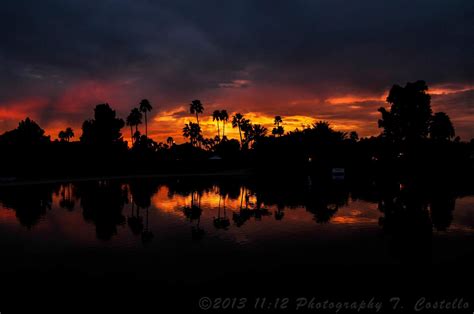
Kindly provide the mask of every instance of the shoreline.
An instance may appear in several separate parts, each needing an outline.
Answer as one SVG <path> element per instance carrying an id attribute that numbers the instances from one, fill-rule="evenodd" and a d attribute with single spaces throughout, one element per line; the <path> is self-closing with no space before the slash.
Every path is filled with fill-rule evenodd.
<path id="1" fill-rule="evenodd" d="M 154 174 L 117 175 L 116 176 L 110 175 L 98 176 L 76 177 L 50 178 L 26 179 L 20 179 L 14 178 L 10 181 L 0 181 L 0 187 L 9 186 L 34 185 L 59 183 L 74 182 L 99 181 L 100 180 L 118 180 L 129 179 L 168 178 L 193 177 L 211 177 L 234 176 L 248 176 L 254 173 L 251 169 L 239 169 L 239 170 L 215 172 L 202 172 L 192 173 L 188 172 L 184 173 Z"/>

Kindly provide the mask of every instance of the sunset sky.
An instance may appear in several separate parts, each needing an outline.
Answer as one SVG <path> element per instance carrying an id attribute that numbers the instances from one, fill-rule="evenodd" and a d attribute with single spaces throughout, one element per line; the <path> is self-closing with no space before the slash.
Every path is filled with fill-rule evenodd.
<path id="1" fill-rule="evenodd" d="M 92 117 L 95 104 L 108 102 L 123 119 L 142 98 L 148 98 L 154 107 L 149 123 L 149 133 L 154 140 L 163 141 L 170 135 L 182 143 L 181 130 L 184 124 L 195 119 L 188 111 L 188 104 L 194 99 L 200 99 L 205 107 L 203 126 L 206 135 L 215 134 L 216 129 L 209 117 L 214 109 L 227 109 L 229 113 L 241 112 L 253 121 L 271 127 L 273 116 L 282 115 L 286 131 L 320 120 L 327 120 L 338 130 L 347 131 L 356 130 L 362 136 L 375 135 L 380 132 L 377 127 L 378 107 L 387 105 L 384 100 L 391 85 L 424 79 L 431 89 L 433 111 L 445 111 L 451 116 L 458 134 L 464 141 L 474 137 L 474 4 L 471 0 L 350 1 L 328 0 L 298 1 L 256 0 L 222 1 L 72 0 L 5 0 L 0 6 L 0 132 L 16 127 L 19 121 L 28 115 L 36 121 L 55 139 L 60 129 L 72 126 L 78 139 L 82 120 Z M 129 138 L 129 129 L 123 129 L 124 138 Z M 234 134 L 229 124 L 226 133 Z"/>

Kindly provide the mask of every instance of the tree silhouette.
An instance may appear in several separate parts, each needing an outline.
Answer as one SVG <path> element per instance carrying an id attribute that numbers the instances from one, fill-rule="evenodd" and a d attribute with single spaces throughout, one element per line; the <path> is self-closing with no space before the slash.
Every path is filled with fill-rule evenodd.
<path id="1" fill-rule="evenodd" d="M 455 131 L 451 121 L 449 117 L 446 113 L 442 112 L 438 112 L 433 115 L 431 120 L 429 132 L 430 132 L 430 138 L 437 141 L 447 141 L 455 137 Z"/>
<path id="2" fill-rule="evenodd" d="M 282 116 L 275 116 L 274 121 L 275 128 L 272 130 L 272 134 L 276 136 L 277 134 L 280 138 L 284 133 L 284 129 L 280 124 L 284 123 L 281 117 Z"/>
<path id="3" fill-rule="evenodd" d="M 204 112 L 204 108 L 200 100 L 193 100 L 190 105 L 190 113 L 196 115 L 197 123 L 199 126 L 199 119 L 198 115 Z"/>
<path id="4" fill-rule="evenodd" d="M 58 138 L 59 138 L 61 142 L 66 142 L 66 138 L 65 131 L 60 131 L 58 134 Z"/>
<path id="5" fill-rule="evenodd" d="M 220 131 L 219 122 L 221 118 L 221 112 L 219 110 L 215 110 L 212 115 L 213 121 L 216 121 L 217 127 L 217 137 L 220 138 Z"/>
<path id="6" fill-rule="evenodd" d="M 253 128 L 252 124 L 249 119 L 243 119 L 242 118 L 240 127 L 244 135 L 244 141 L 243 145 L 248 148 L 249 143 L 253 140 Z"/>
<path id="7" fill-rule="evenodd" d="M 201 138 L 201 142 L 205 149 L 209 151 L 213 151 L 215 149 L 216 145 L 220 141 L 218 137 L 214 138 L 216 139 L 208 138 Z"/>
<path id="8" fill-rule="evenodd" d="M 45 131 L 34 121 L 27 117 L 25 120 L 21 121 L 16 129 L 6 132 L 0 136 L 0 143 L 4 144 L 23 145 L 32 145 L 48 143 L 50 142 L 50 137 L 44 135 Z"/>
<path id="9" fill-rule="evenodd" d="M 268 129 L 265 127 L 259 124 L 254 124 L 252 130 L 252 140 L 255 142 L 257 142 L 266 136 L 268 132 Z"/>
<path id="10" fill-rule="evenodd" d="M 223 127 L 222 138 L 224 140 L 226 139 L 225 134 L 225 125 L 227 124 L 229 117 L 227 110 L 221 110 L 220 113 L 220 119 L 222 122 Z"/>
<path id="11" fill-rule="evenodd" d="M 130 113 L 127 117 L 126 119 L 126 123 L 129 127 L 130 126 L 132 145 L 134 141 L 134 139 L 138 136 L 134 135 L 133 128 L 134 126 L 135 128 L 135 135 L 138 131 L 138 125 L 142 123 L 142 114 L 138 108 L 133 108 Z"/>
<path id="12" fill-rule="evenodd" d="M 72 128 L 69 127 L 65 129 L 67 130 L 61 131 L 59 132 L 58 137 L 61 141 L 69 142 L 70 140 L 70 138 L 74 137 L 74 133 L 72 129 Z"/>
<path id="13" fill-rule="evenodd" d="M 160 148 L 160 144 L 157 143 L 150 138 L 145 136 L 146 135 L 140 135 L 140 132 L 136 132 L 135 135 L 135 141 L 131 151 L 140 152 L 141 155 L 151 153 L 156 153 Z M 161 145 L 163 145 L 162 142 Z"/>
<path id="14" fill-rule="evenodd" d="M 351 133 L 350 131 L 349 137 L 351 141 L 356 142 L 359 140 L 359 137 L 357 132 L 356 131 L 352 131 Z"/>
<path id="15" fill-rule="evenodd" d="M 150 112 L 152 109 L 152 107 L 149 101 L 150 100 L 144 99 L 140 102 L 139 106 L 139 110 L 144 113 L 145 117 L 145 134 L 148 138 L 147 127 L 147 112 Z"/>
<path id="16" fill-rule="evenodd" d="M 233 128 L 238 127 L 240 139 L 241 146 L 243 145 L 242 132 L 242 125 L 244 121 L 245 120 L 243 115 L 241 113 L 237 113 L 233 116 L 232 121 L 232 126 Z"/>
<path id="17" fill-rule="evenodd" d="M 196 123 L 190 122 L 189 124 L 185 124 L 185 126 L 183 129 L 183 136 L 190 139 L 190 143 L 194 146 L 196 146 L 201 139 L 202 138 L 200 126 Z"/>
<path id="18" fill-rule="evenodd" d="M 167 141 L 166 141 L 170 148 L 173 146 L 174 142 L 173 136 L 172 138 L 171 136 L 167 138 Z"/>
<path id="19" fill-rule="evenodd" d="M 382 113 L 382 117 L 379 121 L 379 127 L 384 129 L 382 135 L 387 138 L 393 141 L 409 141 L 427 137 L 432 113 L 430 102 L 431 98 L 427 92 L 428 88 L 424 81 L 419 81 L 412 83 L 407 83 L 405 87 L 394 85 L 391 89 L 386 101 L 391 104 L 390 112 L 382 107 L 378 110 Z"/>
<path id="20" fill-rule="evenodd" d="M 83 132 L 80 141 L 89 144 L 111 144 L 119 142 L 122 142 L 122 134 L 119 132 L 124 125 L 124 121 L 122 119 L 116 118 L 116 113 L 107 103 L 98 105 L 94 110 L 94 119 L 84 121 L 82 128 Z"/>

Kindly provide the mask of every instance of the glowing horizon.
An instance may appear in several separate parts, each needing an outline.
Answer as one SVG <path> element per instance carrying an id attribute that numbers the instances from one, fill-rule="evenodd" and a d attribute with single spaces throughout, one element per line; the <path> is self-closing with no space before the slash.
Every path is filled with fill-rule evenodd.
<path id="1" fill-rule="evenodd" d="M 346 132 L 355 131 L 362 137 L 379 135 L 380 131 L 377 126 L 379 115 L 377 109 L 381 106 L 389 106 L 385 101 L 389 90 L 379 94 L 370 96 L 366 95 L 345 94 L 328 97 L 324 99 L 313 98 L 283 99 L 288 105 L 274 103 L 274 108 L 263 111 L 258 111 L 258 101 L 260 96 L 255 96 L 255 90 L 249 94 L 256 99 L 255 104 L 250 104 L 253 98 L 248 95 L 239 95 L 243 100 L 237 99 L 240 104 L 246 101 L 250 105 L 242 105 L 242 111 L 236 110 L 234 105 L 227 108 L 223 105 L 228 97 L 216 97 L 216 102 L 204 103 L 205 110 L 200 116 L 200 123 L 204 137 L 211 138 L 217 136 L 217 126 L 211 115 L 214 110 L 228 109 L 229 119 L 225 128 L 225 135 L 229 138 L 239 139 L 238 128 L 232 128 L 231 122 L 233 114 L 240 112 L 254 124 L 260 124 L 266 127 L 270 134 L 273 127 L 274 116 L 279 115 L 283 117 L 283 126 L 286 132 L 301 129 L 318 121 L 328 121 L 335 130 Z M 72 140 L 77 142 L 82 132 L 81 128 L 83 120 L 92 118 L 94 106 L 90 106 L 89 110 L 85 110 L 85 106 L 78 103 L 90 103 L 89 97 L 83 96 L 85 92 L 80 92 L 75 102 L 72 98 L 71 91 L 67 90 L 57 106 L 61 113 L 67 115 L 54 119 L 50 119 L 46 124 L 42 124 L 42 112 L 50 101 L 46 98 L 38 97 L 32 97 L 20 101 L 0 104 L 0 131 L 4 132 L 16 127 L 19 121 L 29 117 L 39 123 L 52 140 L 57 139 L 58 132 L 70 126 L 74 129 L 75 136 Z M 191 122 L 196 122 L 195 115 L 189 113 L 189 106 L 184 104 L 160 108 L 150 99 L 154 107 L 148 118 L 148 129 L 149 137 L 158 142 L 166 143 L 166 139 L 171 136 L 177 144 L 189 141 L 182 136 L 182 130 L 185 124 Z M 474 121 L 474 114 L 468 115 L 456 111 L 450 112 L 449 107 L 444 104 L 454 96 L 473 92 L 474 88 L 470 86 L 457 86 L 453 87 L 435 86 L 428 91 L 433 97 L 432 104 L 434 111 L 445 111 L 453 120 L 457 133 L 467 140 L 474 136 L 473 130 L 464 126 Z M 123 104 L 116 106 L 111 102 L 112 107 L 117 113 L 120 118 L 125 119 L 127 111 Z M 97 91 L 101 99 L 107 99 L 106 95 L 110 88 L 96 86 Z M 123 138 L 130 143 L 130 132 L 128 127 L 123 127 L 122 132 Z M 144 121 L 139 127 L 140 131 L 144 133 Z M 76 92 L 85 88 L 84 86 L 74 89 Z M 304 111 L 314 111 L 316 114 L 309 113 L 305 115 Z M 220 131 L 222 136 L 222 122 L 220 122 Z M 231 94 L 227 96 L 233 97 L 236 93 Z M 88 87 L 95 86 L 87 83 Z"/>

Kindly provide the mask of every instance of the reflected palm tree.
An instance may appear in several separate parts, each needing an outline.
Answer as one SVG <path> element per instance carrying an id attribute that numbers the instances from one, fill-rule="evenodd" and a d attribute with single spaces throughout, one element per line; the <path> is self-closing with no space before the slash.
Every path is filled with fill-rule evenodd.
<path id="1" fill-rule="evenodd" d="M 275 212 L 275 219 L 280 221 L 281 220 L 283 219 L 284 215 L 284 210 L 283 212 L 284 207 L 280 205 L 279 206 L 278 204 L 277 209 Z"/>
<path id="2" fill-rule="evenodd" d="M 255 220 L 261 220 L 263 216 L 267 216 L 271 215 L 271 212 L 266 208 L 261 205 L 263 205 L 263 201 L 262 201 L 259 193 L 255 193 L 256 201 L 254 209 L 252 211 L 252 215 L 254 216 Z M 249 202 L 250 205 L 253 205 L 253 203 Z M 249 199 L 250 195 L 250 193 L 248 197 Z"/>
<path id="3" fill-rule="evenodd" d="M 184 206 L 184 212 L 186 219 L 187 217 L 192 224 L 196 220 L 196 225 L 192 227 L 191 232 L 192 230 L 192 240 L 200 240 L 204 236 L 205 232 L 200 226 L 200 219 L 202 214 L 202 210 L 200 205 L 201 201 L 201 194 L 197 191 L 191 191 L 191 206 Z"/>
<path id="4" fill-rule="evenodd" d="M 138 205 L 135 212 L 135 209 L 134 211 L 135 203 L 132 196 L 131 198 L 131 214 L 127 219 L 128 226 L 129 226 L 131 230 L 134 235 L 140 235 L 142 232 L 144 228 L 143 222 L 143 218 L 140 215 L 139 211 L 140 209 Z"/>
<path id="5" fill-rule="evenodd" d="M 61 199 L 59 202 L 59 206 L 68 210 L 71 211 L 73 210 L 75 206 L 75 202 L 72 195 L 72 190 L 73 186 L 70 182 L 69 184 L 61 185 L 61 190 L 60 195 L 61 193 Z"/>
<path id="6" fill-rule="evenodd" d="M 267 216 L 271 215 L 270 211 L 266 208 L 262 206 L 263 204 L 260 197 L 258 193 L 255 193 L 256 203 L 252 202 L 251 197 L 255 195 L 248 190 L 244 185 L 241 189 L 241 195 L 240 208 L 238 213 L 233 212 L 233 220 L 237 227 L 241 226 L 252 217 L 257 221 L 261 220 L 263 216 Z M 244 199 L 245 201 L 245 208 L 244 205 Z"/>
<path id="7" fill-rule="evenodd" d="M 202 213 L 202 210 L 200 206 L 201 199 L 200 195 L 197 191 L 193 191 L 192 193 L 191 191 L 191 204 L 190 206 L 186 206 L 184 207 L 184 211 L 185 217 L 189 219 L 191 222 L 195 220 L 199 219 Z"/>
<path id="8" fill-rule="evenodd" d="M 151 242 L 154 236 L 152 232 L 150 231 L 148 227 L 149 225 L 149 207 L 147 207 L 146 210 L 145 227 L 142 233 L 141 234 L 141 238 L 143 243 L 147 243 Z"/>
<path id="9" fill-rule="evenodd" d="M 241 186 L 240 198 L 241 196 L 240 203 L 240 208 L 238 213 L 233 212 L 233 218 L 232 218 L 237 227 L 241 226 L 247 221 L 251 218 L 252 214 L 248 207 L 249 203 L 248 198 L 248 192 L 245 186 L 243 186 L 242 188 Z M 246 201 L 245 204 L 245 209 L 243 206 L 244 196 Z"/>
<path id="10" fill-rule="evenodd" d="M 223 198 L 219 190 L 219 195 L 218 214 L 216 218 L 215 216 L 213 221 L 214 225 L 217 229 L 226 229 L 230 226 L 230 222 L 226 215 L 226 208 L 225 203 L 226 199 L 225 194 Z M 221 206 L 221 199 L 223 199 L 223 217 L 220 216 Z"/>
<path id="11" fill-rule="evenodd" d="M 132 213 L 128 220 L 129 225 L 135 235 L 142 235 L 142 240 L 147 240 L 152 237 L 151 233 L 148 229 L 148 211 L 151 205 L 151 198 L 157 193 L 159 185 L 156 181 L 149 179 L 131 180 L 128 186 L 130 191 L 130 197 L 132 205 Z M 143 217 L 140 216 L 140 209 L 146 209 L 146 226 L 144 226 L 143 221 Z M 134 212 L 134 206 L 136 206 L 136 212 Z"/>

